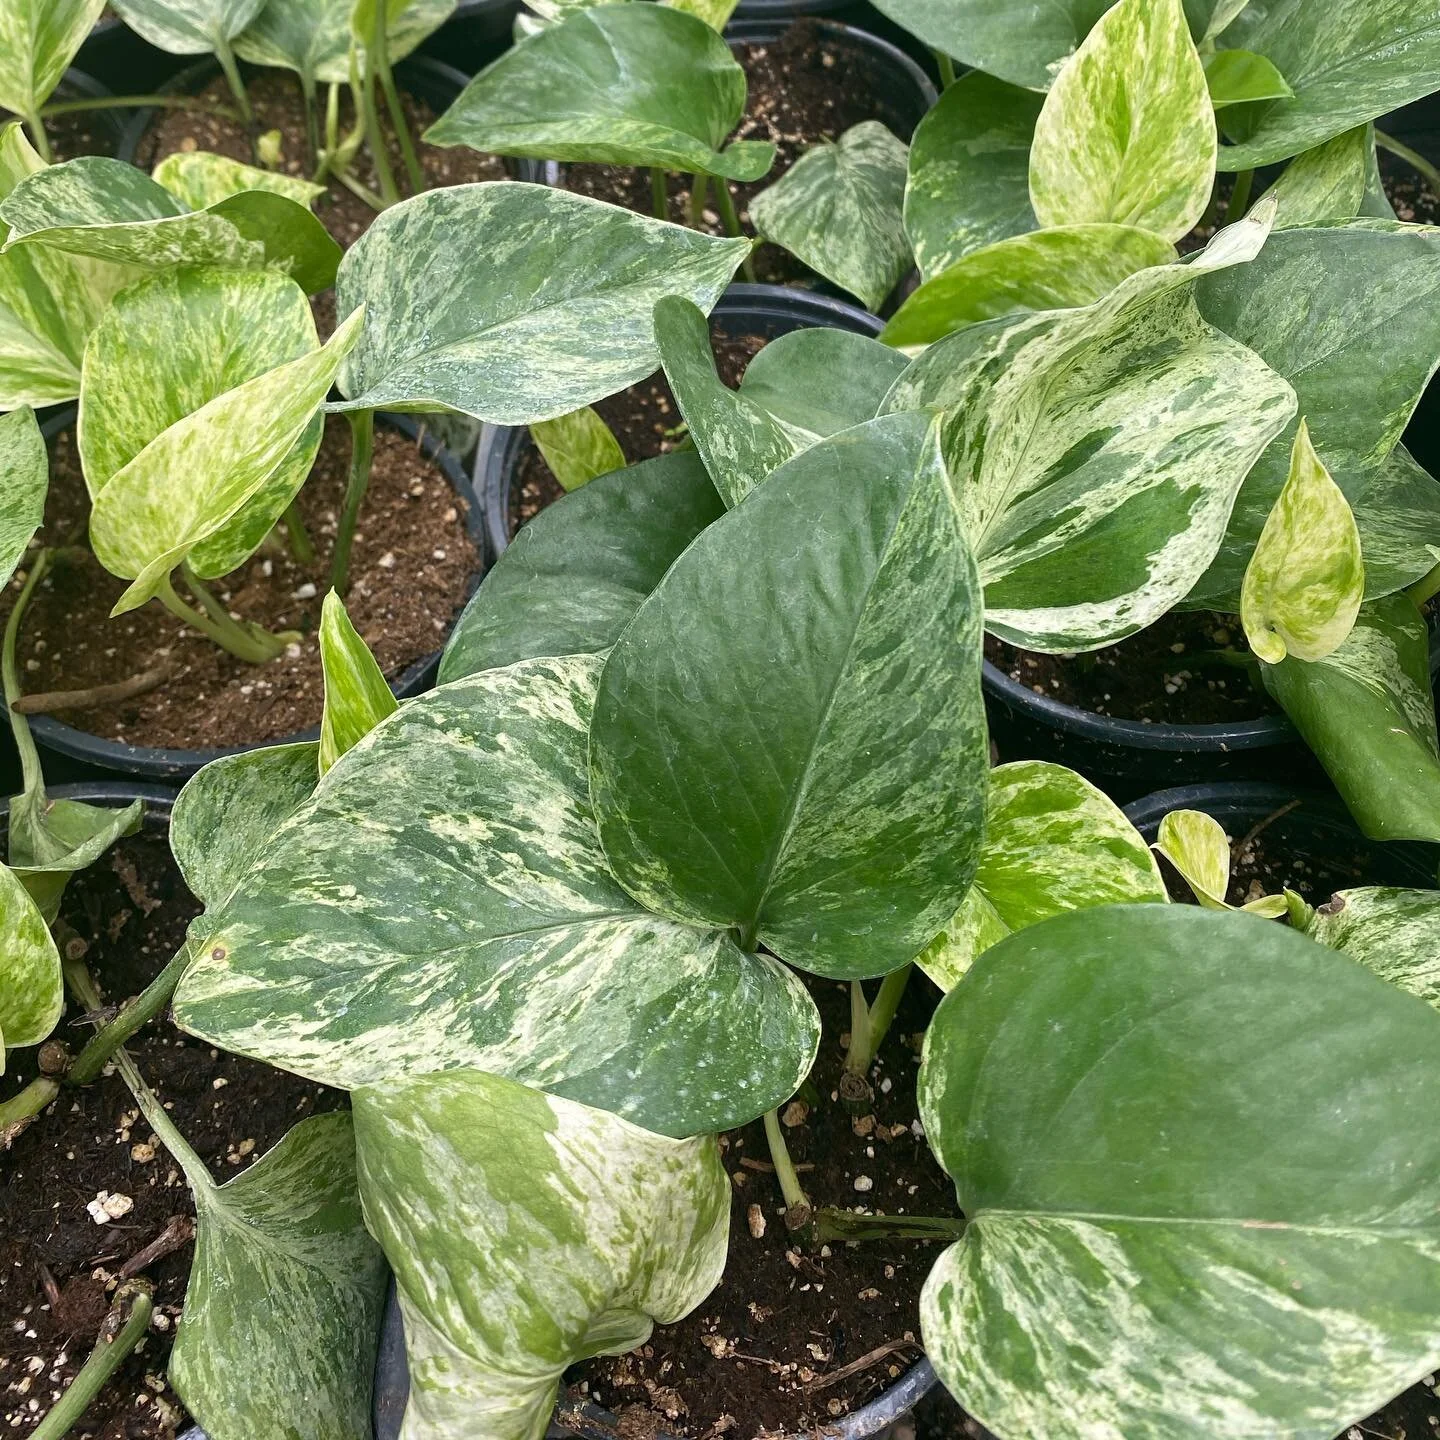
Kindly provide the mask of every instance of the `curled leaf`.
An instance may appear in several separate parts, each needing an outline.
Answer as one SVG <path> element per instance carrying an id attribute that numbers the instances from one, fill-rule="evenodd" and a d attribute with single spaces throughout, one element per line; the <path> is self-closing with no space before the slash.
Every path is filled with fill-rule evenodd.
<path id="1" fill-rule="evenodd" d="M 323 601 L 319 640 L 325 694 L 318 761 L 321 775 L 399 705 L 377 662 L 350 620 L 342 601 L 332 588 Z"/>

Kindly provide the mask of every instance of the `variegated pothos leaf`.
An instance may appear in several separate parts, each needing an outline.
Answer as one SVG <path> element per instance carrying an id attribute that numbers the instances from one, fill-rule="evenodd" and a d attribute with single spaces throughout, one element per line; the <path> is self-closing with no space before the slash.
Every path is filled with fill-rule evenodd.
<path id="1" fill-rule="evenodd" d="M 64 1009 L 64 995 L 60 956 L 42 913 L 17 876 L 8 868 L 0 864 L 0 1072 L 4 1072 L 4 1050 L 41 1043 L 51 1034 Z"/>
<path id="2" fill-rule="evenodd" d="M 42 522 L 48 488 L 49 462 L 44 440 L 33 411 L 25 408 L 0 416 L 0 589 L 8 584 Z"/>
<path id="3" fill-rule="evenodd" d="M 253 21 L 267 0 L 111 0 L 114 9 L 129 26 L 153 45 L 174 54 L 192 54 L 211 53 L 234 39 Z"/>
<path id="4" fill-rule="evenodd" d="M 338 594 L 332 589 L 324 598 L 319 634 L 319 643 L 325 694 L 318 757 L 321 775 L 399 705 L 371 651 L 353 625 Z"/>
<path id="5" fill-rule="evenodd" d="M 152 178 L 190 210 L 199 211 L 231 196 L 250 190 L 265 190 L 282 195 L 307 206 L 325 192 L 325 187 L 287 174 L 242 163 L 223 155 L 201 151 L 176 151 L 162 159 L 152 172 Z"/>
<path id="6" fill-rule="evenodd" d="M 0 111 L 7 111 L 33 118 L 51 95 L 102 12 L 105 0 L 4 0 L 0 5 Z"/>
<path id="7" fill-rule="evenodd" d="M 1328 222 L 1350 220 L 1360 213 L 1366 194 L 1370 167 L 1374 162 L 1373 128 L 1367 124 L 1349 130 L 1294 158 L 1268 193 L 1278 204 L 1275 229 L 1304 228 Z"/>
<path id="8" fill-rule="evenodd" d="M 1291 924 L 1317 942 L 1345 952 L 1384 979 L 1440 1008 L 1440 891 L 1394 887 L 1368 887 L 1339 891 L 1327 902 L 1313 909 L 1291 895 Z"/>
<path id="9" fill-rule="evenodd" d="M 567 414 L 530 425 L 531 436 L 553 474 L 567 492 L 580 488 L 591 480 L 625 466 L 625 457 L 618 441 L 601 416 L 589 405 Z"/>

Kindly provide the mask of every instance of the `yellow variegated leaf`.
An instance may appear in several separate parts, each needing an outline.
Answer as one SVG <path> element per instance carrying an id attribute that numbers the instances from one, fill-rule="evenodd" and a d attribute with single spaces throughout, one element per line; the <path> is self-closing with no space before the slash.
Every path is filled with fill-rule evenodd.
<path id="1" fill-rule="evenodd" d="M 338 595 L 331 589 L 323 603 L 319 637 L 325 694 L 319 749 L 319 769 L 322 774 L 399 705 L 368 647 L 353 625 Z"/>
<path id="2" fill-rule="evenodd" d="M 599 414 L 589 405 L 561 416 L 532 423 L 530 433 L 555 477 L 566 491 L 574 490 L 599 476 L 624 467 L 626 460 L 618 441 Z"/>
<path id="3" fill-rule="evenodd" d="M 4 1067 L 4 1049 L 37 1044 L 48 1038 L 63 1011 L 63 987 L 60 957 L 42 913 L 17 876 L 8 867 L 0 866 L 0 1072 Z"/>
<path id="4" fill-rule="evenodd" d="M 1175 868 L 1190 887 L 1201 907 L 1215 909 L 1229 909 L 1225 899 L 1229 883 L 1231 856 L 1229 840 L 1222 826 L 1210 815 L 1196 810 L 1174 810 L 1162 817 L 1155 847 Z"/>
<path id="5" fill-rule="evenodd" d="M 0 5 L 0 111 L 7 110 L 24 117 L 34 117 L 50 96 L 104 8 L 104 0 L 4 0 Z"/>
<path id="6" fill-rule="evenodd" d="M 280 194 L 307 206 L 325 192 L 325 187 L 284 173 L 245 164 L 215 153 L 199 151 L 187 152 L 177 151 L 164 158 L 152 171 L 152 178 L 194 212 L 245 191 L 260 190 Z"/>

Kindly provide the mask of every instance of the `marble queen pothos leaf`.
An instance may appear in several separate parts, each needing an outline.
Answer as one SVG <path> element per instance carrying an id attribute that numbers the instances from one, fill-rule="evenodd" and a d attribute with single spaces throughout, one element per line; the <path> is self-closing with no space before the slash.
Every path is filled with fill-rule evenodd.
<path id="1" fill-rule="evenodd" d="M 1358 517 L 1362 517 L 1373 490 L 1397 476 L 1386 464 L 1440 358 L 1440 230 L 1366 219 L 1333 226 L 1277 231 L 1250 265 L 1206 275 L 1196 288 L 1196 300 L 1205 319 L 1259 354 L 1269 366 L 1293 384 L 1313 442 Z M 1237 610 L 1246 565 L 1289 472 L 1294 424 L 1277 436 L 1244 481 L 1218 556 L 1186 601 L 1191 607 Z M 1400 583 L 1407 584 L 1431 567 L 1422 542 L 1440 544 L 1440 533 L 1417 538 L 1416 571 Z"/>
<path id="2" fill-rule="evenodd" d="M 1116 903 L 1165 902 L 1168 897 L 1153 853 L 1120 808 L 1095 786 L 1065 766 L 1041 761 L 1019 761 L 992 768 L 988 778 L 985 837 L 974 884 L 951 922 L 917 958 L 922 970 L 945 991 L 960 982 L 978 954 L 1013 932 L 1068 911 Z"/>
<path id="3" fill-rule="evenodd" d="M 60 957 L 43 914 L 20 880 L 10 869 L 0 864 L 0 1074 L 4 1069 L 4 1050 L 41 1043 L 50 1036 L 64 1009 L 64 992 Z"/>
<path id="4" fill-rule="evenodd" d="M 1300 228 L 1356 218 L 1364 204 L 1374 152 L 1373 128 L 1367 124 L 1349 130 L 1294 158 L 1267 194 L 1277 201 L 1276 230 Z"/>
<path id="5" fill-rule="evenodd" d="M 324 684 L 324 700 L 318 758 L 319 767 L 322 774 L 399 705 L 370 649 L 353 625 L 338 594 L 332 588 L 324 599 L 319 630 L 319 644 Z"/>
<path id="6" fill-rule="evenodd" d="M 1329 901 L 1313 909 L 1289 892 L 1292 926 L 1316 941 L 1346 953 L 1386 980 L 1440 1009 L 1440 891 L 1393 887 L 1368 887 L 1336 892 Z"/>
<path id="7" fill-rule="evenodd" d="M 1245 472 L 1294 413 L 1294 391 L 1253 352 L 1204 322 L 1190 293 L 1199 276 L 1254 260 L 1268 232 L 1263 214 L 1220 231 L 1204 251 L 1180 264 L 1140 271 L 1088 308 L 1005 317 L 952 333 L 925 351 L 898 382 L 886 403 L 890 410 L 926 409 L 944 415 L 942 446 L 985 586 L 986 629 L 1024 648 L 1060 652 L 1099 648 L 1149 625 L 1188 593 L 1215 555 Z"/>
<path id="8" fill-rule="evenodd" d="M 341 249 L 306 205 L 271 188 L 242 190 L 192 212 L 165 187 L 132 165 L 108 157 L 84 156 L 43 169 L 21 180 L 0 205 L 0 221 L 10 228 L 2 251 L 38 245 L 92 259 L 157 271 L 179 266 L 271 267 L 287 272 L 310 294 L 328 288 L 334 281 Z"/>
<path id="9" fill-rule="evenodd" d="M 1224 44 L 1264 55 L 1281 71 L 1294 92 L 1293 97 L 1226 109 L 1225 128 L 1239 143 L 1220 147 L 1219 164 L 1223 170 L 1244 170 L 1284 160 L 1351 128 L 1432 93 L 1440 60 L 1440 11 L 1427 0 L 1328 0 L 1320 5 L 1303 0 L 1275 0 L 1247 6 L 1224 34 Z"/>
<path id="10" fill-rule="evenodd" d="M 167 1376 L 187 1409 L 214 1440 L 371 1440 L 371 1392 L 386 1285 L 385 1258 L 364 1227 L 357 1188 L 355 1139 L 350 1116 L 342 1111 L 302 1120 L 250 1168 L 219 1186 L 194 1162 L 181 1158 L 195 1200 L 197 1227 L 195 1256 Z"/>
<path id="11" fill-rule="evenodd" d="M 598 652 L 611 646 L 681 552 L 725 510 L 696 451 L 675 451 L 599 478 L 544 509 L 521 529 L 488 573 L 453 629 L 438 672 L 441 683 L 529 658 Z"/>
<path id="12" fill-rule="evenodd" d="M 617 879 L 650 909 L 687 921 L 738 929 L 748 946 L 758 940 L 791 964 L 840 979 L 882 975 L 909 962 L 954 913 L 970 884 L 980 844 L 987 752 L 979 679 L 981 617 L 975 570 L 929 417 L 901 414 L 868 422 L 825 439 L 786 464 L 686 549 L 622 634 L 606 663 L 590 738 L 591 781 L 601 838 Z"/>
<path id="13" fill-rule="evenodd" d="M 198 211 L 236 194 L 249 190 L 269 190 L 307 206 L 325 192 L 325 187 L 291 175 L 246 164 L 216 153 L 200 151 L 177 151 L 163 158 L 152 172 L 152 178 L 191 210 Z"/>
<path id="14" fill-rule="evenodd" d="M 43 437 L 33 412 L 27 408 L 0 416 L 0 589 L 8 584 L 42 522 L 48 486 L 48 457 Z"/>
<path id="15" fill-rule="evenodd" d="M 620 1354 L 646 1342 L 655 1323 L 674 1323 L 700 1303 L 720 1279 L 727 1253 L 730 1186 L 714 1136 L 676 1140 L 649 1133 L 613 1115 L 467 1068 L 363 1088 L 354 1097 L 361 1194 L 367 1223 L 392 1261 L 405 1324 L 410 1387 L 404 1434 L 412 1440 L 541 1440 L 549 1425 L 562 1372 L 571 1363 L 598 1354 Z"/>
<path id="16" fill-rule="evenodd" d="M 234 39 L 234 48 L 238 56 L 259 65 L 295 70 L 307 88 L 320 83 L 348 83 L 353 0 L 268 0 L 250 25 Z M 388 5 L 387 50 L 392 64 L 405 57 L 448 19 L 455 9 L 456 0 L 408 0 L 402 6 Z"/>
<path id="17" fill-rule="evenodd" d="M 725 40 L 701 19 L 665 5 L 628 3 L 578 10 L 517 44 L 475 77 L 441 119 L 426 131 L 427 143 L 444 146 L 462 144 L 488 153 L 553 160 L 651 166 L 753 183 L 769 171 L 775 152 L 771 142 L 741 140 L 721 149 L 745 108 L 747 78 Z"/>
<path id="18" fill-rule="evenodd" d="M 347 315 L 363 302 L 367 307 L 366 333 L 338 380 L 344 399 L 330 409 L 457 410 L 493 424 L 518 425 L 566 414 L 647 377 L 659 362 L 651 313 L 658 298 L 675 293 L 710 311 L 750 248 L 744 239 L 717 239 L 546 186 L 502 181 L 433 190 L 386 210 L 343 258 L 336 285 L 338 315 Z M 472 262 L 483 251 L 486 265 Z"/>
<path id="19" fill-rule="evenodd" d="M 846 130 L 835 142 L 822 142 L 806 151 L 778 182 L 753 197 L 749 209 L 758 234 L 787 250 L 810 268 L 858 298 L 872 311 L 877 310 L 910 267 L 911 253 L 904 226 L 903 207 L 907 169 L 908 147 L 878 121 L 865 121 Z"/>
<path id="20" fill-rule="evenodd" d="M 944 1384 L 978 1422 L 1002 1435 L 1088 1440 L 1101 1435 L 1173 1440 L 1264 1434 L 1327 1440 L 1433 1369 L 1440 1357 L 1434 1297 L 1440 1278 L 1440 1148 L 1431 1116 L 1440 1099 L 1440 1014 L 1346 958 L 1269 921 L 1176 905 L 1115 906 L 1060 916 L 1009 938 L 980 957 L 966 980 L 942 1000 L 927 1036 L 920 1080 L 920 1109 L 931 1145 L 954 1181 L 969 1230 L 935 1265 L 921 1297 L 924 1346 Z"/>
<path id="21" fill-rule="evenodd" d="M 0 110 L 28 117 L 34 116 L 50 96 L 104 9 L 104 0 L 6 0 L 0 7 Z"/>
<path id="22" fill-rule="evenodd" d="M 588 795 L 586 745 L 601 658 L 572 656 L 525 662 L 460 680 L 402 706 L 326 773 L 312 798 L 278 828 L 258 862 L 223 905 L 207 916 L 207 940 L 177 992 L 176 1013 L 183 1027 L 226 1047 L 328 1083 L 354 1088 L 407 1074 L 473 1066 L 611 1111 L 664 1134 L 684 1135 L 729 1129 L 788 1099 L 808 1072 L 818 1041 L 818 1015 L 800 980 L 775 960 L 743 953 L 724 933 L 681 926 L 643 911 L 619 888 L 601 851 Z"/>
<path id="23" fill-rule="evenodd" d="M 172 54 L 193 54 L 212 53 L 238 36 L 258 15 L 267 0 L 112 0 L 113 8 L 130 27 L 152 44 Z"/>
<path id="24" fill-rule="evenodd" d="M 1174 242 L 1193 229 L 1209 204 L 1215 175 L 1216 124 L 1202 63 L 1188 29 L 1180 0 L 1120 0 L 1103 16 L 1061 72 L 1042 106 L 1029 157 L 1030 202 L 1042 226 L 1109 223 L 1139 226 Z"/>

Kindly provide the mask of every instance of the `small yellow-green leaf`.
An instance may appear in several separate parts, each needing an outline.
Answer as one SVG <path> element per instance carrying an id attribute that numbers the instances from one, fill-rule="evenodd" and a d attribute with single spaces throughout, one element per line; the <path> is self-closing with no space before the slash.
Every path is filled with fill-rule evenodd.
<path id="1" fill-rule="evenodd" d="M 322 774 L 397 707 L 396 700 L 377 662 L 350 620 L 343 604 L 333 588 L 324 599 L 319 636 L 325 695 L 319 750 L 319 767 Z"/>
<path id="2" fill-rule="evenodd" d="M 4 1048 L 37 1044 L 48 1038 L 63 1010 L 63 989 L 60 957 L 41 912 L 14 872 L 0 865 L 0 1072 L 3 1068 Z"/>
<path id="3" fill-rule="evenodd" d="M 1289 476 L 1265 524 L 1254 553 L 1246 569 L 1241 596 L 1241 617 L 1251 649 L 1264 661 L 1276 665 L 1289 654 L 1307 662 L 1324 659 L 1342 644 L 1354 626 L 1364 594 L 1364 570 L 1358 529 L 1347 499 L 1316 454 L 1303 419 L 1294 440 Z"/>
<path id="4" fill-rule="evenodd" d="M 1288 906 L 1284 895 L 1267 895 L 1248 902 L 1238 908 L 1245 912 L 1254 914 L 1267 919 L 1277 919 L 1288 914 Z"/>
<path id="5" fill-rule="evenodd" d="M 1203 66 L 1189 30 L 1180 0 L 1120 0 L 1099 21 L 1059 75 L 1042 108 L 1030 156 L 1031 203 L 1042 226 L 1103 222 L 1137 225 L 1175 241 L 1192 229 L 1209 203 L 1215 170 L 1217 131 Z"/>
<path id="6" fill-rule="evenodd" d="M 566 491 L 572 491 L 601 475 L 624 467 L 626 462 L 622 447 L 605 422 L 592 407 L 586 406 L 556 418 L 533 423 L 530 428 L 531 435 L 554 475 Z"/>
<path id="7" fill-rule="evenodd" d="M 1243 102 L 1290 98 L 1294 93 L 1276 66 L 1264 56 L 1242 50 L 1233 49 L 1216 52 L 1204 61 L 1205 74 L 1212 105 L 1216 109 Z"/>
<path id="8" fill-rule="evenodd" d="M 194 212 L 245 191 L 260 190 L 280 194 L 307 206 L 325 192 L 325 187 L 290 175 L 249 165 L 210 151 L 177 152 L 164 158 L 152 171 L 152 178 Z"/>
<path id="9" fill-rule="evenodd" d="M 1374 154 L 1372 128 L 1367 124 L 1356 127 L 1294 158 L 1268 193 L 1278 204 L 1276 230 L 1307 227 L 1332 221 L 1353 219 L 1361 211 Z"/>
<path id="10" fill-rule="evenodd" d="M 1212 816 L 1199 811 L 1181 809 L 1169 812 L 1162 819 L 1154 848 L 1172 864 L 1189 886 L 1202 908 L 1229 909 L 1225 899 L 1230 873 L 1230 845 L 1223 828 Z"/>
<path id="11" fill-rule="evenodd" d="M 0 587 L 8 583 L 42 521 L 48 482 L 48 461 L 44 441 L 33 412 L 27 408 L 0 417 Z"/>
<path id="12" fill-rule="evenodd" d="M 693 15 L 702 20 L 717 32 L 722 32 L 734 11 L 739 0 L 661 0 L 661 3 Z"/>

